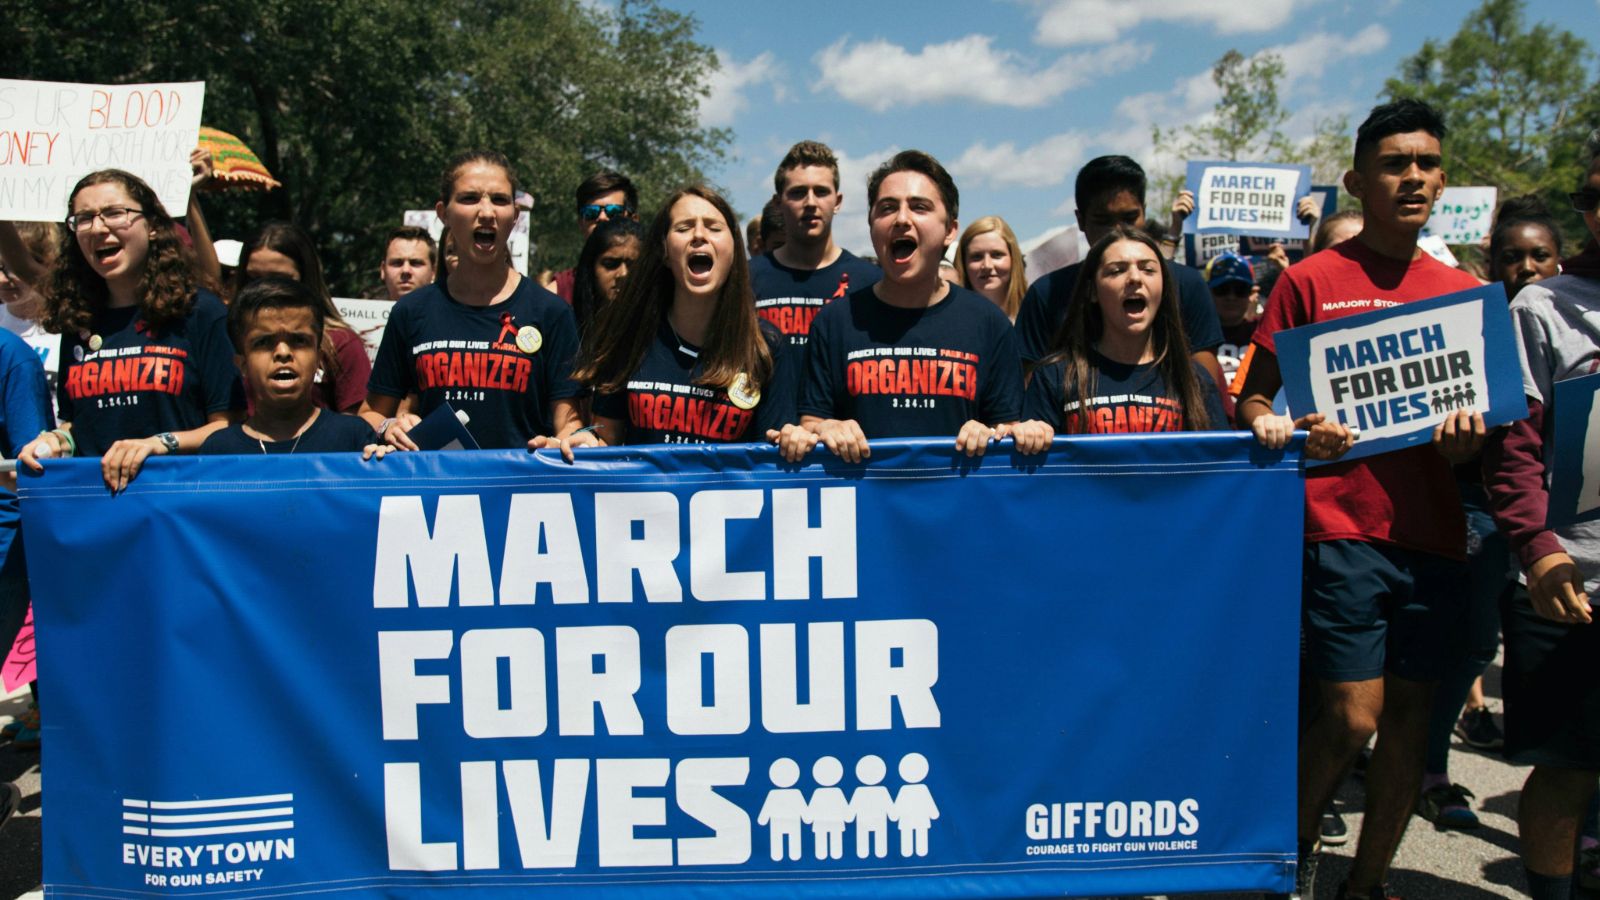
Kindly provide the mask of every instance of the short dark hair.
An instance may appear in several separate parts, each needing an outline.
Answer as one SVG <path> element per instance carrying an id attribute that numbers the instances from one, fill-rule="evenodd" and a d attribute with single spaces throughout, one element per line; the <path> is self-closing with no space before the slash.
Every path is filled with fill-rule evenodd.
<path id="1" fill-rule="evenodd" d="M 1095 200 L 1110 192 L 1128 191 L 1134 195 L 1141 207 L 1145 205 L 1147 182 L 1145 171 L 1135 160 L 1123 155 L 1108 155 L 1092 159 L 1081 168 L 1075 180 L 1075 201 L 1078 211 L 1087 213 L 1090 206 Z"/>
<path id="2" fill-rule="evenodd" d="M 229 305 L 227 328 L 237 354 L 245 354 L 244 337 L 260 312 L 271 309 L 307 309 L 311 311 L 319 346 L 323 337 L 324 319 L 321 301 L 303 282 L 279 276 L 268 276 L 251 282 L 240 290 Z"/>
<path id="3" fill-rule="evenodd" d="M 774 195 L 764 206 L 759 221 L 759 236 L 763 246 L 767 243 L 770 237 L 783 232 L 784 228 L 781 203 L 778 196 Z"/>
<path id="4" fill-rule="evenodd" d="M 1447 129 L 1440 113 L 1430 105 L 1420 100 L 1407 98 L 1390 102 L 1374 107 L 1367 118 L 1358 128 L 1353 157 L 1353 164 L 1359 168 L 1364 155 L 1370 153 L 1383 138 L 1393 135 L 1424 131 L 1443 143 L 1447 135 Z"/>
<path id="5" fill-rule="evenodd" d="M 883 179 L 896 172 L 909 171 L 923 174 L 934 182 L 939 191 L 949 219 L 953 221 L 958 219 L 959 195 L 957 187 L 946 169 L 931 155 L 919 150 L 906 150 L 898 153 L 877 168 L 870 176 L 867 187 L 869 211 L 876 202 Z"/>
<path id="6" fill-rule="evenodd" d="M 826 167 L 832 170 L 835 191 L 839 190 L 840 183 L 837 155 L 826 144 L 811 140 L 804 140 L 794 144 L 780 162 L 774 176 L 775 191 L 780 195 L 783 191 L 787 173 L 793 169 L 806 166 Z"/>
<path id="7" fill-rule="evenodd" d="M 638 194 L 634 183 L 626 176 L 615 171 L 605 170 L 592 175 L 577 186 L 574 193 L 575 209 L 579 209 L 588 204 L 595 198 L 619 190 L 624 192 L 626 205 L 632 210 L 638 210 Z"/>
<path id="8" fill-rule="evenodd" d="M 427 247 L 430 258 L 435 252 L 437 245 L 435 240 L 427 229 L 417 226 L 404 225 L 392 229 L 385 242 L 385 255 L 387 255 L 388 246 L 397 240 L 414 240 L 423 242 Z"/>

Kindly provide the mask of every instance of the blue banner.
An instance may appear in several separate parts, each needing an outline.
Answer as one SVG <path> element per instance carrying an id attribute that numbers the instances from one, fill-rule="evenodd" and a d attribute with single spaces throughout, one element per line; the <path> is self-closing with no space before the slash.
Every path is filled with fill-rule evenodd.
<path id="1" fill-rule="evenodd" d="M 366 895 L 417 897 L 444 891 L 570 890 L 598 898 L 661 896 L 995 897 L 1290 889 L 1295 854 L 1295 696 L 1303 489 L 1297 454 L 1266 451 L 1242 434 L 1060 439 L 1045 457 L 963 458 L 945 442 L 877 441 L 866 465 L 847 466 L 820 452 L 805 466 L 779 465 L 768 447 L 620 448 L 584 453 L 573 467 L 548 452 L 404 453 L 368 464 L 344 455 L 154 459 L 124 495 L 107 496 L 93 461 L 57 462 L 22 487 L 47 715 L 51 813 L 44 834 L 46 894 L 63 897 Z M 1241 528 L 1253 536 L 1248 573 L 1237 562 Z"/>
<path id="2" fill-rule="evenodd" d="M 1553 416 L 1553 448 L 1547 517 L 1547 527 L 1554 528 L 1600 518 L 1600 405 L 1596 401 L 1600 386 L 1600 373 L 1556 382 L 1553 387 L 1554 396 L 1546 411 Z"/>
<path id="3" fill-rule="evenodd" d="M 1371 456 L 1431 441 L 1434 427 L 1459 408 L 1481 411 L 1488 429 L 1527 417 L 1527 407 L 1523 392 L 1519 359 L 1503 285 L 1494 283 L 1472 289 L 1294 328 L 1275 336 L 1277 356 L 1289 408 L 1297 417 L 1314 411 L 1360 430 L 1359 438 L 1342 460 Z"/>
<path id="4" fill-rule="evenodd" d="M 1308 238 L 1310 225 L 1300 221 L 1296 214 L 1297 201 L 1312 190 L 1310 166 L 1261 163 L 1214 161 L 1189 161 L 1187 165 L 1185 187 L 1195 195 L 1195 210 L 1185 230 L 1193 234 L 1230 234 L 1272 238 Z"/>

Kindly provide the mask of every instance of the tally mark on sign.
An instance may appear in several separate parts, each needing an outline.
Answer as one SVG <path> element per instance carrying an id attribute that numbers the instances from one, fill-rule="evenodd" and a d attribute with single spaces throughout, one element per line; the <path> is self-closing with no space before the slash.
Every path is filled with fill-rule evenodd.
<path id="1" fill-rule="evenodd" d="M 293 830 L 293 793 L 245 797 L 168 801 L 123 799 L 123 833 L 133 835 L 170 838 Z"/>

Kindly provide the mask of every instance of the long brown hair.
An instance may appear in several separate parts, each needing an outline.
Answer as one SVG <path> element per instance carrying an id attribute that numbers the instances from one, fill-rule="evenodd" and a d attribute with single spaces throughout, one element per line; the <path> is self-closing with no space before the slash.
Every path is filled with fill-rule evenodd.
<path id="1" fill-rule="evenodd" d="M 1096 392 L 1097 371 L 1090 365 L 1089 352 L 1105 331 L 1104 316 L 1097 301 L 1098 269 L 1109 246 L 1121 241 L 1134 241 L 1149 247 L 1159 263 L 1162 279 L 1161 297 L 1151 328 L 1155 365 L 1168 389 L 1181 402 L 1185 431 L 1206 430 L 1210 424 L 1182 325 L 1176 280 L 1156 241 L 1143 231 L 1119 223 L 1091 248 L 1080 268 L 1063 325 L 1052 342 L 1052 351 L 1039 365 L 1064 364 L 1063 394 L 1079 403 L 1075 432 L 1087 433 L 1090 407 Z"/>
<path id="2" fill-rule="evenodd" d="M 602 306 L 585 341 L 574 378 L 603 393 L 620 392 L 641 362 L 674 301 L 675 279 L 665 260 L 665 246 L 675 204 L 686 196 L 696 196 L 712 204 L 724 218 L 734 245 L 729 272 L 715 302 L 700 359 L 703 368 L 695 383 L 726 390 L 741 372 L 754 382 L 752 389 L 765 384 L 773 369 L 773 356 L 761 332 L 751 289 L 743 239 L 738 219 L 725 199 L 710 187 L 699 185 L 679 189 L 664 202 L 642 243 L 640 258 L 630 272 L 618 300 Z"/>
<path id="3" fill-rule="evenodd" d="M 151 229 L 139 292 L 139 313 L 147 324 L 157 329 L 185 318 L 192 308 L 197 287 L 216 288 L 198 272 L 193 251 L 179 239 L 176 224 L 151 188 L 142 179 L 121 169 L 94 171 L 80 180 L 69 195 L 68 213 L 77 194 L 87 187 L 110 182 L 122 186 Z M 76 332 L 91 329 L 95 313 L 107 307 L 109 296 L 105 280 L 92 269 L 73 233 L 63 228 L 60 254 L 44 282 L 44 313 L 40 323 L 51 333 Z"/>
<path id="4" fill-rule="evenodd" d="M 1006 246 L 1011 259 L 1011 265 L 1006 293 L 1000 308 L 1014 321 L 1018 314 L 1022 299 L 1027 289 L 1024 258 L 1014 232 L 1004 220 L 997 216 L 986 216 L 978 219 L 968 226 L 959 239 L 954 261 L 961 286 L 976 290 L 970 282 L 967 271 L 967 252 L 972 241 L 977 237 L 987 233 L 998 233 Z"/>

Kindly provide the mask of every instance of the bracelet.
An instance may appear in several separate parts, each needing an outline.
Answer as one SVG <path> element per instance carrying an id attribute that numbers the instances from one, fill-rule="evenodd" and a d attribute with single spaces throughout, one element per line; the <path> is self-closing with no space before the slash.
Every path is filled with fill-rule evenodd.
<path id="1" fill-rule="evenodd" d="M 396 416 L 384 419 L 377 431 L 378 437 L 385 440 L 387 431 L 397 420 Z"/>
<path id="2" fill-rule="evenodd" d="M 49 434 L 55 436 L 60 444 L 65 447 L 65 455 L 69 457 L 76 455 L 76 447 L 75 442 L 70 433 L 63 429 L 57 428 L 47 431 L 41 432 L 40 437 Z"/>

